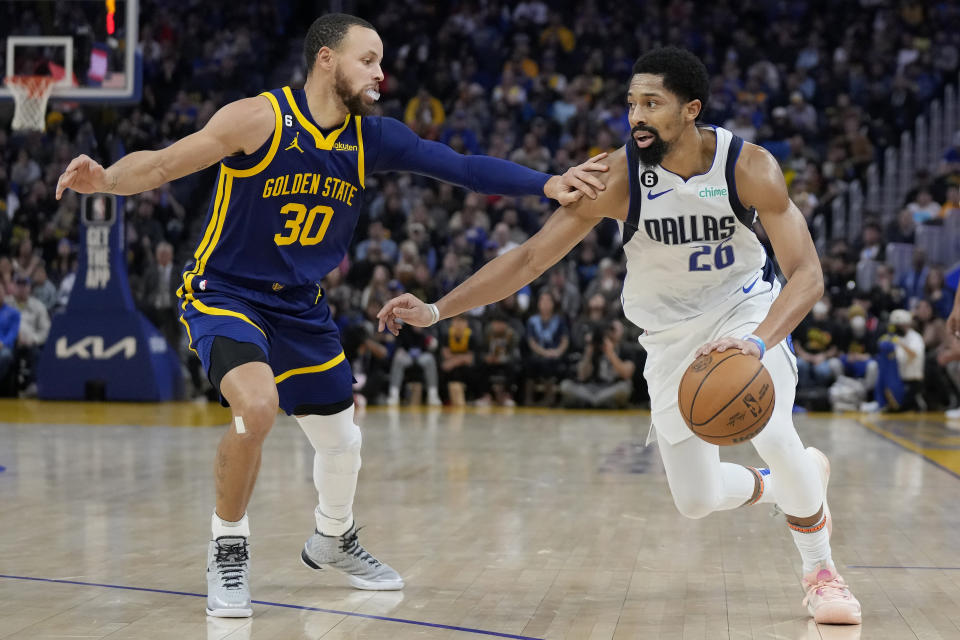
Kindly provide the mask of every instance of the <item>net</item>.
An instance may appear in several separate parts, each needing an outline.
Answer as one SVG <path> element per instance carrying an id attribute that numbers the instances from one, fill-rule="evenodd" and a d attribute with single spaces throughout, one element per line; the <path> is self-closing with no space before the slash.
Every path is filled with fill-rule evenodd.
<path id="1" fill-rule="evenodd" d="M 53 76 L 14 76 L 6 79 L 5 83 L 11 92 L 15 102 L 15 110 L 11 127 L 13 131 L 36 131 L 43 132 L 45 128 L 45 115 L 47 102 L 56 80 Z"/>

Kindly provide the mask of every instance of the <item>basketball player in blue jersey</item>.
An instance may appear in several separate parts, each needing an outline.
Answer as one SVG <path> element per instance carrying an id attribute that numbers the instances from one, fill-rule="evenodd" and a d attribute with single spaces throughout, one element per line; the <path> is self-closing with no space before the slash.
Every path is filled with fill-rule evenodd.
<path id="1" fill-rule="evenodd" d="M 215 462 L 216 501 L 207 566 L 209 616 L 242 617 L 251 616 L 247 507 L 259 469 L 262 443 L 274 423 L 278 407 L 295 416 L 315 450 L 314 481 L 319 494 L 315 533 L 307 540 L 300 557 L 311 568 L 329 567 L 345 573 L 354 588 L 377 590 L 401 589 L 404 583 L 398 573 L 365 550 L 358 541 L 352 510 L 360 464 L 361 432 L 353 420 L 352 375 L 319 282 L 345 256 L 361 209 L 366 176 L 376 172 L 409 171 L 441 179 L 476 191 L 509 195 L 541 194 L 569 205 L 585 194 L 593 198 L 604 185 L 589 173 L 606 169 L 592 161 L 553 177 L 493 157 L 463 157 L 444 145 L 422 140 L 397 120 L 367 116 L 378 99 L 384 46 L 371 24 L 349 15 L 333 14 L 316 19 L 305 39 L 306 84 L 303 90 L 279 89 L 224 106 L 203 129 L 162 150 L 132 153 L 106 170 L 85 155 L 72 160 L 58 182 L 57 197 L 68 187 L 83 193 L 136 194 L 219 162 L 219 175 L 205 229 L 179 290 L 182 323 L 215 388 L 232 409 L 233 421 L 220 443 Z"/>
<path id="2" fill-rule="evenodd" d="M 628 267 L 621 300 L 627 317 L 645 330 L 639 340 L 647 352 L 644 374 L 650 387 L 652 428 L 649 440 L 657 439 L 675 505 L 683 515 L 699 519 L 714 511 L 773 501 L 783 510 L 803 562 L 804 604 L 817 623 L 860 624 L 862 611 L 833 564 L 829 540 L 831 521 L 825 497 L 830 465 L 824 455 L 814 448 L 804 449 L 791 420 L 797 367 L 786 339 L 824 292 L 819 260 L 802 214 L 788 197 L 784 178 L 776 161 L 766 150 L 745 142 L 723 128 L 696 125 L 709 93 L 706 68 L 691 52 L 667 47 L 644 55 L 635 64 L 627 97 L 633 140 L 608 158 L 607 188 L 596 200 L 588 199 L 560 208 L 537 234 L 516 249 L 497 258 L 435 304 L 428 305 L 408 293 L 392 300 L 379 312 L 380 322 L 396 334 L 400 321 L 421 327 L 501 299 L 540 276 L 575 246 L 604 215 L 619 221 Z M 770 468 L 760 469 L 719 462 L 719 447 L 694 437 L 683 421 L 677 402 L 679 381 L 688 363 L 713 350 L 738 349 L 763 361 L 774 382 L 777 403 L 767 427 L 751 441 Z M 752 227 L 758 216 L 770 240 L 787 281 L 782 288 Z"/>

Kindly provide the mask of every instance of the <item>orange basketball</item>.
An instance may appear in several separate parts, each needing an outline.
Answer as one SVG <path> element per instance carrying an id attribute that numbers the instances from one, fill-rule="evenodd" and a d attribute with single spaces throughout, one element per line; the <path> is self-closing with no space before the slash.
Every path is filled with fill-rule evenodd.
<path id="1" fill-rule="evenodd" d="M 680 411 L 688 427 L 704 441 L 723 446 L 735 445 L 751 439 L 765 427 L 773 411 L 775 396 L 772 378 L 758 358 L 746 355 L 737 350 L 715 351 L 698 358 L 687 368 L 680 382 L 678 396 Z"/>

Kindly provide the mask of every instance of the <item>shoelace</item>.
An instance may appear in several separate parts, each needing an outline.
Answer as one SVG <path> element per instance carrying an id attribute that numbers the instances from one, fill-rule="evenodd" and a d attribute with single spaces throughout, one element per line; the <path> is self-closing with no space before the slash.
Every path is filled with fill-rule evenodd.
<path id="1" fill-rule="evenodd" d="M 826 599 L 832 596 L 836 598 L 847 598 L 847 588 L 838 575 L 834 575 L 834 577 L 828 580 L 820 580 L 816 583 L 811 585 L 807 590 L 807 593 L 802 603 L 806 607 L 811 597 L 815 594 L 820 595 Z"/>
<path id="2" fill-rule="evenodd" d="M 375 566 L 379 566 L 381 563 L 364 549 L 358 542 L 358 532 L 364 527 L 352 528 L 341 537 L 341 545 L 340 549 L 344 552 L 354 556 L 362 561 L 366 561 Z"/>
<path id="3" fill-rule="evenodd" d="M 217 549 L 215 559 L 222 582 L 226 589 L 238 589 L 242 587 L 243 571 L 249 557 L 246 540 L 235 544 L 217 542 Z"/>

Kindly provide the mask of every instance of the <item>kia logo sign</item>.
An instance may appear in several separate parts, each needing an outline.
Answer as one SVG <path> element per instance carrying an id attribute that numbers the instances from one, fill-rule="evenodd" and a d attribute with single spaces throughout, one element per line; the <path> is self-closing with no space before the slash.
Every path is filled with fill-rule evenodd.
<path id="1" fill-rule="evenodd" d="M 122 352 L 125 359 L 131 359 L 136 355 L 137 347 L 136 337 L 131 336 L 125 337 L 108 348 L 104 348 L 104 338 L 100 336 L 87 336 L 70 345 L 66 337 L 60 337 L 55 344 L 55 351 L 57 359 L 67 359 L 75 357 L 85 360 L 108 360 Z"/>

